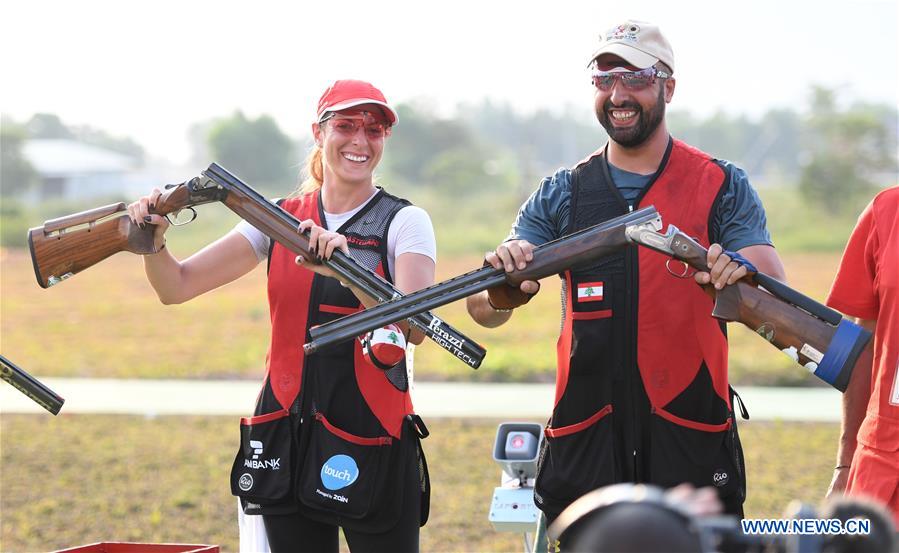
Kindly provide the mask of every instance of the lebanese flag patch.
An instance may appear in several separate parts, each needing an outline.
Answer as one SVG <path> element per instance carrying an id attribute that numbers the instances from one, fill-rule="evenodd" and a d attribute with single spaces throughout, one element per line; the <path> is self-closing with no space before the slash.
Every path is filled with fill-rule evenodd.
<path id="1" fill-rule="evenodd" d="M 602 301 L 603 299 L 603 282 L 591 282 L 581 283 L 577 285 L 577 302 Z"/>

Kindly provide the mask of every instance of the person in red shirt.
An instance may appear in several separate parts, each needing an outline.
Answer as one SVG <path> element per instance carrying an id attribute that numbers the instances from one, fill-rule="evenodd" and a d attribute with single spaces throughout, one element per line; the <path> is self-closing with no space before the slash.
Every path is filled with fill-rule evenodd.
<path id="1" fill-rule="evenodd" d="M 828 305 L 858 319 L 859 324 L 874 332 L 873 347 L 869 346 L 858 361 L 843 400 L 843 418 L 837 462 L 828 495 L 842 492 L 854 496 L 864 496 L 885 504 L 892 512 L 895 522 L 899 528 L 899 185 L 880 192 L 862 213 L 848 243 L 827 301 Z"/>

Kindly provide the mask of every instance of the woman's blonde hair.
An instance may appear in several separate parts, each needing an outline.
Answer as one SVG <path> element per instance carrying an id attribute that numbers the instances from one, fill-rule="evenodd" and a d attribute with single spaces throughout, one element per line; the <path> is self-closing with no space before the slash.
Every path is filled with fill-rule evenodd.
<path id="1" fill-rule="evenodd" d="M 313 192 L 321 187 L 323 183 L 323 152 L 322 147 L 315 144 L 306 159 L 304 169 L 302 173 L 303 179 L 299 186 L 289 197 L 294 197 L 304 195 Z"/>

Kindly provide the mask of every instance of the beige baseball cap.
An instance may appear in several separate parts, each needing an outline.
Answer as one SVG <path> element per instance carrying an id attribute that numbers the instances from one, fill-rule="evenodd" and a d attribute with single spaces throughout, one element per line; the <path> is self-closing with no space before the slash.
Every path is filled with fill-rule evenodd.
<path id="1" fill-rule="evenodd" d="M 658 26 L 648 22 L 633 20 L 628 20 L 609 29 L 600 36 L 600 45 L 591 58 L 590 64 L 603 54 L 613 54 L 620 57 L 632 65 L 639 68 L 649 68 L 660 60 L 674 72 L 674 56 L 670 43 L 662 34 Z"/>

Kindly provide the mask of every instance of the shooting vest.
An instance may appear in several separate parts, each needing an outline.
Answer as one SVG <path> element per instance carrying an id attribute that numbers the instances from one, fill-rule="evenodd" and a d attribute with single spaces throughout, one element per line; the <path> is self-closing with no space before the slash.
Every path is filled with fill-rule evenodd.
<path id="1" fill-rule="evenodd" d="M 424 426 L 413 414 L 405 361 L 385 372 L 364 360 L 359 340 L 347 341 L 305 356 L 303 346 L 309 339 L 308 329 L 363 309 L 357 298 L 334 278 L 323 277 L 295 264 L 295 254 L 274 241 L 269 252 L 268 289 L 272 329 L 265 381 L 256 406 L 255 415 L 241 420 L 241 446 L 232 469 L 232 493 L 239 496 L 247 514 L 276 514 L 301 510 L 307 517 L 356 530 L 380 533 L 394 526 L 401 513 L 403 486 L 420 478 L 422 493 L 422 518 L 426 519 L 427 472 L 418 439 L 427 432 L 414 433 Z M 351 255 L 356 261 L 387 279 L 387 230 L 397 212 L 410 203 L 381 191 L 337 231 L 346 236 Z M 319 191 L 281 202 L 281 206 L 300 220 L 311 219 L 320 227 L 324 218 Z M 419 478 L 411 472 L 418 466 Z"/>
<path id="2" fill-rule="evenodd" d="M 304 386 L 315 386 L 316 410 L 326 413 L 331 422 L 348 430 L 353 429 L 364 435 L 373 435 L 383 429 L 398 439 L 403 416 L 413 412 L 404 362 L 386 372 L 364 361 L 360 343 L 355 340 L 336 345 L 306 357 L 302 346 L 309 338 L 308 329 L 361 310 L 361 304 L 354 294 L 335 279 L 321 276 L 295 264 L 296 255 L 275 242 L 269 257 L 268 290 L 272 327 L 271 344 L 267 360 L 267 382 L 279 405 L 289 410 Z M 363 265 L 392 282 L 387 272 L 387 230 L 396 213 L 410 203 L 381 191 L 337 231 L 346 236 L 351 256 Z M 324 218 L 320 195 L 316 192 L 284 201 L 281 206 L 300 220 L 311 219 L 321 226 Z"/>
<path id="3" fill-rule="evenodd" d="M 597 487 L 620 482 L 648 482 L 666 487 L 684 482 L 717 486 L 722 497 L 741 495 L 742 461 L 735 432 L 730 432 L 733 422 L 727 377 L 727 344 L 724 326 L 710 316 L 714 303 L 691 278 L 676 278 L 666 269 L 667 256 L 633 245 L 620 252 L 560 274 L 563 281 L 563 323 L 557 347 L 557 373 L 555 405 L 545 436 L 536 489 L 537 504 L 552 517 L 577 497 Z M 729 176 L 723 166 L 704 153 L 672 139 L 659 168 L 637 200 L 637 207 L 655 205 L 665 224 L 674 224 L 708 248 L 710 222 Z M 601 150 L 572 170 L 571 233 L 628 212 L 628 206 L 611 179 L 605 154 Z M 672 261 L 672 270 L 680 270 L 680 264 Z"/>

